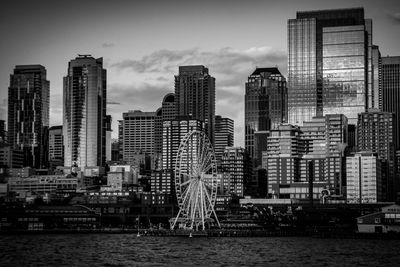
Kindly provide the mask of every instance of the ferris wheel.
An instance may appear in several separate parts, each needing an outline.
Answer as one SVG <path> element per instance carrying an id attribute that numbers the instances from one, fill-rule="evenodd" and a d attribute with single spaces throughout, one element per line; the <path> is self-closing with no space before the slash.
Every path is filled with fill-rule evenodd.
<path id="1" fill-rule="evenodd" d="M 171 225 L 172 230 L 178 222 L 186 228 L 197 230 L 200 225 L 204 231 L 206 222 L 213 222 L 212 216 L 213 214 L 219 226 L 219 223 L 214 208 L 217 192 L 217 169 L 214 151 L 210 141 L 204 132 L 195 130 L 190 132 L 182 139 L 177 155 L 175 167 L 175 187 L 179 208 L 178 214 Z"/>

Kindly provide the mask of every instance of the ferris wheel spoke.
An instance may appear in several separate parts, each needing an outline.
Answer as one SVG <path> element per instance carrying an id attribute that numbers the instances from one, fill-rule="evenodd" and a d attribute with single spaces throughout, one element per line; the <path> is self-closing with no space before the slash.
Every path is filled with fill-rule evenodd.
<path id="1" fill-rule="evenodd" d="M 180 184 L 181 187 L 186 185 L 189 184 L 195 180 L 195 178 L 190 178 L 190 179 Z"/>

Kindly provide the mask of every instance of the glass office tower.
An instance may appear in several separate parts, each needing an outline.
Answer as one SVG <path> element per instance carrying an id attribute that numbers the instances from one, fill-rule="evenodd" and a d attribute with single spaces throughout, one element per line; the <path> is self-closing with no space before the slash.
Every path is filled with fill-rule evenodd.
<path id="1" fill-rule="evenodd" d="M 13 74 L 10 75 L 10 85 L 8 89 L 8 142 L 12 148 L 23 151 L 23 165 L 35 168 L 47 168 L 48 160 L 48 138 L 49 116 L 49 82 L 46 78 L 46 69 L 41 65 L 17 65 L 14 70 Z"/>
<path id="2" fill-rule="evenodd" d="M 63 116 L 64 156 L 64 166 L 70 166 L 76 165 L 79 167 L 84 167 L 105 166 L 106 153 L 106 71 L 103 67 L 103 58 L 96 59 L 88 55 L 80 55 L 69 62 L 68 73 L 64 80 L 64 98 L 63 103 L 64 107 Z"/>
<path id="3" fill-rule="evenodd" d="M 297 18 L 288 20 L 288 42 L 289 56 L 288 61 L 289 65 L 288 74 L 288 103 L 289 123 L 301 125 L 305 121 L 309 121 L 315 116 L 319 117 L 328 114 L 344 114 L 349 120 L 349 124 L 357 124 L 357 114 L 365 111 L 368 106 L 368 93 L 372 85 L 372 20 L 364 19 L 364 8 L 351 8 L 349 9 L 325 10 L 301 12 L 297 12 Z"/>

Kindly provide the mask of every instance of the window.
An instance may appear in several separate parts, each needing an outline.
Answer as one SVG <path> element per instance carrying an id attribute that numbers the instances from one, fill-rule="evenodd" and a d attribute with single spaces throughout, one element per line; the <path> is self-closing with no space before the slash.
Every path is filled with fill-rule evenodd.
<path id="1" fill-rule="evenodd" d="M 375 222 L 376 224 L 380 224 L 381 222 L 381 218 L 379 217 L 377 218 L 375 218 Z"/>

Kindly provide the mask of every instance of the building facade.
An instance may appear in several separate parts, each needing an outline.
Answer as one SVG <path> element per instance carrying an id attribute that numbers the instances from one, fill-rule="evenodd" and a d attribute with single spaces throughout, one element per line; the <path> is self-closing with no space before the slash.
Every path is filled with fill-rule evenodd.
<path id="1" fill-rule="evenodd" d="M 61 126 L 53 126 L 49 128 L 49 165 L 50 167 L 63 166 L 64 164 L 64 153 L 63 132 L 63 126 L 59 125 Z"/>
<path id="2" fill-rule="evenodd" d="M 209 74 L 208 68 L 200 65 L 196 65 L 192 66 L 179 66 L 179 75 L 175 75 L 175 100 L 176 116 L 189 116 L 193 119 L 199 120 L 205 122 L 206 132 L 213 145 L 214 144 L 215 110 L 215 78 Z"/>
<path id="3" fill-rule="evenodd" d="M 219 167 L 221 162 L 226 146 L 227 147 L 232 147 L 234 144 L 234 121 L 231 119 L 226 117 L 222 117 L 218 115 L 216 116 L 215 117 L 215 141 L 214 148 L 217 164 Z"/>
<path id="4" fill-rule="evenodd" d="M 397 130 L 394 126 L 395 117 L 393 113 L 376 111 L 371 111 L 358 114 L 357 135 L 357 151 L 370 151 L 377 154 L 377 155 L 382 161 L 382 168 L 383 198 L 388 201 L 393 201 L 396 194 L 396 184 L 398 184 L 395 177 L 396 163 L 395 156 L 397 144 L 395 138 Z"/>
<path id="5" fill-rule="evenodd" d="M 24 155 L 24 166 L 28 166 L 36 168 L 46 168 L 48 163 L 48 138 L 49 116 L 49 82 L 46 76 L 47 75 L 45 67 L 38 65 L 17 65 L 14 70 L 13 74 L 10 75 L 10 85 L 8 89 L 8 142 L 12 148 L 22 150 Z"/>
<path id="6" fill-rule="evenodd" d="M 132 160 L 136 154 L 141 153 L 146 153 L 153 156 L 155 149 L 155 122 L 156 112 L 144 112 L 137 110 L 123 113 L 122 130 L 123 131 L 122 146 L 123 160 L 128 164 L 133 164 Z"/>
<path id="7" fill-rule="evenodd" d="M 377 156 L 370 152 L 359 152 L 354 155 L 347 158 L 346 166 L 347 178 L 347 203 L 374 203 L 383 201 L 382 179 L 381 172 L 381 166 L 380 161 Z"/>
<path id="8" fill-rule="evenodd" d="M 382 57 L 382 72 L 381 76 L 382 104 L 381 110 L 386 112 L 390 112 L 395 114 L 394 128 L 399 129 L 400 125 L 400 56 L 393 56 L 391 57 Z M 400 148 L 400 130 L 398 130 L 395 138 L 396 140 L 397 146 L 396 150 Z"/>
<path id="9" fill-rule="evenodd" d="M 154 192 L 163 192 L 169 194 L 173 194 L 174 190 L 173 188 L 174 184 L 174 172 L 176 161 L 177 155 L 181 141 L 185 136 L 188 133 L 195 130 L 200 131 L 204 131 L 205 127 L 204 122 L 198 120 L 194 120 L 187 117 L 179 117 L 174 120 L 167 120 L 163 122 L 163 136 L 162 159 L 161 169 L 157 172 L 153 172 L 151 176 L 151 190 Z"/>
<path id="10" fill-rule="evenodd" d="M 256 131 L 265 131 L 276 128 L 279 124 L 287 121 L 287 95 L 286 80 L 277 68 L 257 68 L 248 78 L 245 91 L 245 149 L 249 152 L 252 159 L 256 158 L 254 143 L 254 136 Z"/>
<path id="11" fill-rule="evenodd" d="M 372 85 L 372 21 L 364 18 L 364 8 L 350 8 L 348 9 L 324 10 L 297 12 L 296 18 L 288 20 L 288 81 L 288 89 L 289 123 L 299 125 L 305 121 L 309 121 L 316 116 L 320 117 L 326 114 L 344 114 L 348 119 L 350 124 L 357 124 L 357 114 L 365 111 L 368 106 L 368 93 Z"/>
<path id="12" fill-rule="evenodd" d="M 88 55 L 80 55 L 69 62 L 67 76 L 64 77 L 64 94 L 63 103 L 64 107 L 63 116 L 64 156 L 64 166 L 70 166 L 76 165 L 82 167 L 104 166 L 106 157 L 106 71 L 103 67 L 103 58 L 96 59 Z"/>
<path id="13" fill-rule="evenodd" d="M 240 147 L 226 147 L 222 156 L 222 169 L 221 171 L 224 178 L 225 176 L 225 180 L 223 184 L 229 185 L 229 193 L 241 197 L 243 197 L 246 192 L 246 188 L 250 181 L 252 172 L 251 171 L 251 162 L 248 153 L 244 148 Z M 225 181 L 227 177 L 230 181 Z"/>

